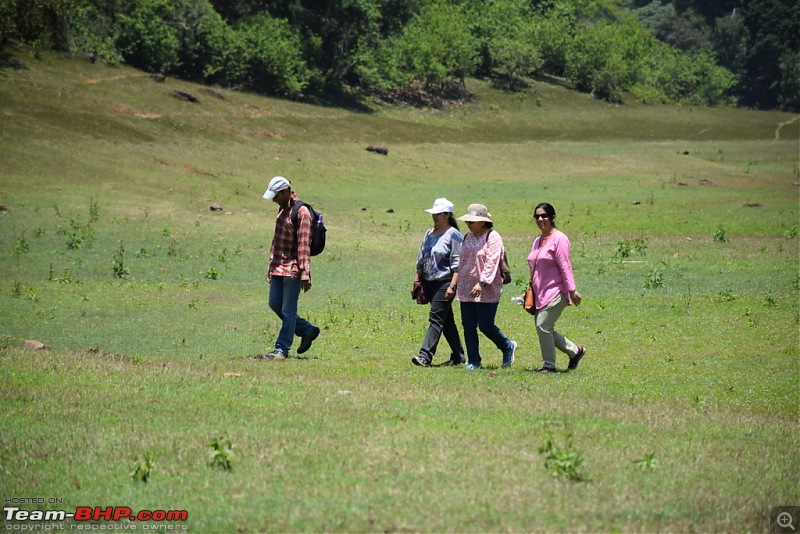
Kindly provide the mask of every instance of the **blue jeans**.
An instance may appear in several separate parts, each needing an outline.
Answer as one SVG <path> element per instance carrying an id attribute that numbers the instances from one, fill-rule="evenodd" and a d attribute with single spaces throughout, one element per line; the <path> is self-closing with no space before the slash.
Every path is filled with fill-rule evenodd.
<path id="1" fill-rule="evenodd" d="M 512 348 L 511 342 L 494 323 L 499 303 L 489 303 L 461 302 L 461 316 L 468 359 L 468 363 L 477 366 L 481 365 L 481 358 L 479 348 L 478 328 L 503 353 Z"/>
<path id="2" fill-rule="evenodd" d="M 272 310 L 282 321 L 282 326 L 275 344 L 275 349 L 279 350 L 288 355 L 295 335 L 300 336 L 310 335 L 314 327 L 312 323 L 297 315 L 298 302 L 301 289 L 300 278 L 281 276 L 272 276 L 270 281 L 269 306 Z"/>

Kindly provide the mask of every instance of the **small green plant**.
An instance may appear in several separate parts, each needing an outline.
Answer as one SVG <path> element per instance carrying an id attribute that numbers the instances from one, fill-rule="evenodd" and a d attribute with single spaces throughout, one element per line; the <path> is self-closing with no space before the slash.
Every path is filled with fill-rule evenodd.
<path id="1" fill-rule="evenodd" d="M 572 441 L 572 433 L 568 433 L 566 437 L 566 445 L 562 448 L 555 444 L 552 438 L 548 439 L 546 443 L 539 448 L 539 453 L 545 455 L 545 461 L 544 465 L 553 477 L 563 477 L 576 482 L 590 480 L 581 470 L 584 464 L 584 460 L 579 452 L 573 448 Z"/>
<path id="2" fill-rule="evenodd" d="M 216 280 L 221 277 L 221 273 L 219 270 L 212 266 L 203 273 L 206 279 Z"/>
<path id="3" fill-rule="evenodd" d="M 632 240 L 632 246 L 635 251 L 641 256 L 645 256 L 649 245 L 648 239 L 644 237 L 639 237 L 641 238 L 636 238 Z"/>
<path id="4" fill-rule="evenodd" d="M 713 237 L 713 242 L 724 243 L 729 242 L 726 234 L 726 230 L 721 226 L 714 232 Z"/>
<path id="5" fill-rule="evenodd" d="M 792 227 L 788 229 L 784 232 L 784 236 L 788 239 L 793 239 L 797 238 L 798 234 L 798 225 L 793 225 Z"/>
<path id="6" fill-rule="evenodd" d="M 29 246 L 25 237 L 24 233 L 17 237 L 13 252 L 16 257 L 19 258 L 19 256 L 29 251 Z"/>
<path id="7" fill-rule="evenodd" d="M 22 293 L 22 287 L 21 283 L 17 280 L 18 281 L 15 281 L 12 287 L 11 294 L 12 298 L 17 298 L 21 297 Z"/>
<path id="8" fill-rule="evenodd" d="M 777 301 L 775 297 L 770 293 L 766 295 L 765 300 L 765 306 L 770 307 L 778 306 L 777 305 Z"/>
<path id="9" fill-rule="evenodd" d="M 99 221 L 100 213 L 99 202 L 93 198 L 90 199 L 89 214 L 89 219 L 90 223 L 95 223 Z"/>
<path id="10" fill-rule="evenodd" d="M 53 281 L 62 284 L 68 284 L 72 283 L 72 275 L 66 267 L 60 276 L 51 276 L 51 281 Z"/>
<path id="11" fill-rule="evenodd" d="M 716 296 L 716 302 L 733 302 L 736 298 L 732 291 L 729 289 L 722 291 L 718 292 Z"/>
<path id="12" fill-rule="evenodd" d="M 663 274 L 658 268 L 654 268 L 648 276 L 645 282 L 645 289 L 657 289 L 663 287 L 664 283 L 664 279 Z"/>
<path id="13" fill-rule="evenodd" d="M 155 464 L 155 457 L 151 452 L 145 453 L 143 458 L 136 457 L 132 469 L 129 475 L 134 482 L 138 482 L 147 483 Z"/>
<path id="14" fill-rule="evenodd" d="M 655 459 L 655 452 L 651 452 L 645 453 L 644 457 L 634 462 L 639 469 L 643 471 L 649 471 L 651 472 L 657 469 L 659 465 L 658 459 Z"/>
<path id="15" fill-rule="evenodd" d="M 59 228 L 58 234 L 66 238 L 66 245 L 68 249 L 73 250 L 85 247 L 90 248 L 94 237 L 94 229 L 91 224 L 91 222 L 84 224 L 77 218 L 70 219 L 70 228 Z"/>
<path id="16" fill-rule="evenodd" d="M 617 242 L 617 248 L 613 258 L 617 261 L 621 261 L 622 259 L 630 257 L 632 249 L 630 240 L 625 239 Z"/>
<path id="17" fill-rule="evenodd" d="M 222 437 L 215 437 L 206 445 L 211 449 L 208 454 L 209 464 L 212 468 L 219 468 L 225 471 L 230 471 L 234 468 L 232 462 L 235 456 L 230 438 Z"/>
<path id="18" fill-rule="evenodd" d="M 129 269 L 124 263 L 124 252 L 125 252 L 123 243 L 120 239 L 118 249 L 115 251 L 112 266 L 112 270 L 115 277 L 120 278 L 126 277 L 129 273 Z"/>
<path id="19" fill-rule="evenodd" d="M 167 250 L 167 255 L 171 257 L 177 256 L 177 241 L 174 239 L 172 239 L 169 244 Z"/>

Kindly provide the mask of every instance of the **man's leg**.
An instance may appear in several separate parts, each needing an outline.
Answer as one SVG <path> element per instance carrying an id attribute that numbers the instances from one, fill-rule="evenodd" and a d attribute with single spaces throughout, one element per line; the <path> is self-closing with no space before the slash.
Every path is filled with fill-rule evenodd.
<path id="1" fill-rule="evenodd" d="M 282 326 L 275 344 L 275 349 L 281 351 L 287 356 L 292 345 L 297 326 L 297 303 L 299 298 L 300 288 L 299 279 L 290 277 L 272 276 L 270 284 L 270 291 L 269 306 L 282 321 Z M 310 323 L 304 320 L 306 324 L 302 325 L 310 330 Z"/>

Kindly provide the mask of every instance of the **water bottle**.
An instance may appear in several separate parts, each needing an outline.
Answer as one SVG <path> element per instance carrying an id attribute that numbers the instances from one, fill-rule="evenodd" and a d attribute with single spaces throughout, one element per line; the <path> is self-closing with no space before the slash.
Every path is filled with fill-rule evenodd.
<path id="1" fill-rule="evenodd" d="M 519 305 L 523 305 L 524 304 L 524 300 L 523 296 L 518 296 L 516 297 L 512 297 L 511 300 L 514 303 Z"/>

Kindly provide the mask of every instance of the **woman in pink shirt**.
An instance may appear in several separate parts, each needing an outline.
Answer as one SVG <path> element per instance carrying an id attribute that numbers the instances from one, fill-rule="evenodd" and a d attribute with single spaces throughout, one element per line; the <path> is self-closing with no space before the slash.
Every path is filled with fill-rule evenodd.
<path id="1" fill-rule="evenodd" d="M 578 306 L 581 302 L 581 296 L 576 289 L 572 268 L 569 256 L 570 242 L 566 235 L 557 229 L 555 223 L 556 214 L 553 206 L 548 203 L 540 203 L 534 210 L 534 219 L 542 235 L 534 240 L 528 260 L 531 272 L 531 286 L 534 294 L 536 313 L 536 328 L 544 363 L 539 372 L 544 373 L 556 372 L 556 348 L 569 356 L 568 370 L 576 369 L 586 351 L 584 347 L 577 345 L 556 331 L 555 324 L 565 307 L 573 303 Z"/>
<path id="2" fill-rule="evenodd" d="M 517 343 L 507 338 L 494 322 L 502 291 L 503 281 L 499 266 L 503 251 L 503 242 L 501 237 L 493 228 L 491 217 L 486 207 L 480 204 L 470 204 L 466 214 L 457 219 L 466 222 L 469 229 L 462 244 L 456 297 L 460 304 L 461 315 L 468 360 L 466 369 L 473 370 L 480 369 L 482 360 L 479 350 L 478 328 L 503 353 L 502 368 L 513 365 Z"/>

